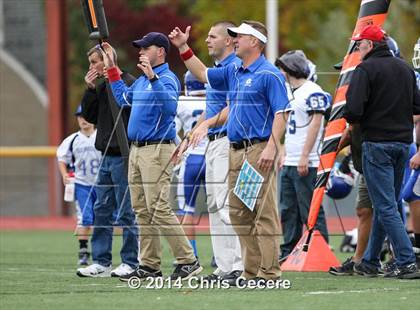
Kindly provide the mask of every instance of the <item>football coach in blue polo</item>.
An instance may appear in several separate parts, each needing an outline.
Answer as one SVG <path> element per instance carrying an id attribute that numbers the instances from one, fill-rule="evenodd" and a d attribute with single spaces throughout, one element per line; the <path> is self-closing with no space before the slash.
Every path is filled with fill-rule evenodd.
<path id="1" fill-rule="evenodd" d="M 141 265 L 132 273 L 119 279 L 126 282 L 133 276 L 140 278 L 161 277 L 161 255 L 160 232 L 165 236 L 176 258 L 178 264 L 171 276 L 172 279 L 185 279 L 200 273 L 203 269 L 198 262 L 183 229 L 169 203 L 170 181 L 173 165 L 170 161 L 171 155 L 175 148 L 175 127 L 174 118 L 176 114 L 178 97 L 181 89 L 179 80 L 166 63 L 166 56 L 169 51 L 170 44 L 166 35 L 156 32 L 150 32 L 140 39 L 133 42 L 134 47 L 139 48 L 139 62 L 137 66 L 142 70 L 143 74 L 129 87 L 121 80 L 118 67 L 114 65 L 112 50 L 110 45 L 105 42 L 104 47 L 106 54 L 106 63 L 108 75 L 114 97 L 120 106 L 127 104 L 132 106 L 128 127 L 128 137 L 131 142 L 128 177 L 132 206 L 135 211 L 140 227 L 140 255 Z"/>
<path id="2" fill-rule="evenodd" d="M 253 21 L 245 21 L 238 27 L 227 28 L 229 35 L 233 37 L 236 55 L 243 61 L 240 65 L 233 64 L 220 68 L 207 68 L 194 54 L 187 44 L 189 36 L 190 26 L 183 33 L 179 28 L 175 28 L 169 35 L 170 40 L 180 50 L 180 55 L 188 69 L 203 82 L 208 83 L 212 88 L 229 93 L 229 114 L 227 124 L 227 133 L 230 141 L 229 184 L 230 218 L 240 239 L 244 270 L 242 277 L 249 279 L 256 279 L 262 282 L 279 278 L 281 273 L 278 261 L 279 253 L 280 229 L 278 212 L 275 201 L 275 170 L 280 148 L 280 139 L 285 130 L 287 115 L 288 99 L 284 76 L 276 67 L 267 61 L 263 54 L 267 38 L 267 32 L 265 26 L 259 22 Z M 240 199 L 233 192 L 239 173 L 245 160 L 265 179 L 259 191 L 254 208 L 250 208 Z"/>

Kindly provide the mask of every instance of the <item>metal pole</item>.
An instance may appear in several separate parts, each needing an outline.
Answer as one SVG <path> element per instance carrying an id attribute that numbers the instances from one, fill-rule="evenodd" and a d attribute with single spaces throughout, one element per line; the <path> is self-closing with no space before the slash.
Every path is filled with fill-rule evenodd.
<path id="1" fill-rule="evenodd" d="M 268 40 L 266 48 L 266 55 L 268 60 L 273 64 L 278 55 L 278 0 L 266 0 L 266 23 L 268 35 Z"/>
<path id="2" fill-rule="evenodd" d="M 65 108 L 67 107 L 66 96 L 67 75 L 66 54 L 67 49 L 66 44 L 66 1 L 47 0 L 45 3 L 47 27 L 47 59 L 46 63 L 47 67 L 47 86 L 49 98 L 48 107 L 48 123 L 49 145 L 58 145 L 63 138 L 66 127 L 66 113 Z M 62 186 L 55 158 L 49 158 L 49 216 L 61 215 L 63 212 Z"/>

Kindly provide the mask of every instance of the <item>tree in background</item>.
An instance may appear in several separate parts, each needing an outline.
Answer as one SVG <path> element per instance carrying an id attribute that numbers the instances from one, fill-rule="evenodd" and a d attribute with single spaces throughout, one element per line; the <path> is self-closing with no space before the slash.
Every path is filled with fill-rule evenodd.
<path id="1" fill-rule="evenodd" d="M 279 0 L 278 10 L 279 30 L 279 55 L 291 49 L 303 49 L 306 54 L 317 66 L 319 81 L 322 87 L 330 92 L 334 92 L 338 77 L 332 66 L 336 63 L 341 61 L 346 52 L 357 17 L 360 1 L 334 0 L 301 0 L 297 1 L 289 0 Z M 197 48 L 196 53 L 209 61 L 205 40 L 210 25 L 216 21 L 223 19 L 239 23 L 243 20 L 253 19 L 265 22 L 265 0 L 196 0 L 190 10 L 196 21 L 192 30 L 197 39 Z M 388 33 L 396 39 L 403 55 L 407 55 L 407 59 L 411 57 L 412 47 L 419 34 L 417 30 L 420 26 L 420 1 L 410 0 L 392 0 L 387 21 L 384 26 Z"/>
<path id="2" fill-rule="evenodd" d="M 205 40 L 211 24 L 220 20 L 230 20 L 239 24 L 242 20 L 254 19 L 265 22 L 265 0 L 103 0 L 109 25 L 111 43 L 117 48 L 120 66 L 136 76 L 140 74 L 136 66 L 138 56 L 137 50 L 131 46 L 131 41 L 136 39 L 151 31 L 158 31 L 168 34 L 176 25 L 184 29 L 188 25 L 193 25 L 191 44 L 196 54 L 210 66 L 212 60 L 208 56 Z M 346 52 L 360 5 L 360 1 L 336 0 L 279 0 L 279 55 L 290 49 L 302 49 L 317 66 L 319 81 L 322 87 L 330 92 L 334 91 L 338 76 L 332 68 L 333 64 L 341 61 Z M 69 72 L 69 94 L 72 112 L 78 103 L 84 90 L 83 78 L 88 67 L 86 52 L 94 43 L 88 40 L 79 0 L 68 0 Z M 417 39 L 420 26 L 420 0 L 392 0 L 387 21 L 383 28 L 398 42 L 402 55 L 409 59 L 412 53 L 412 48 Z M 168 61 L 181 80 L 186 69 L 179 58 L 177 50 L 173 48 L 170 52 Z"/>
<path id="3" fill-rule="evenodd" d="M 109 42 L 117 48 L 119 66 L 137 77 L 141 73 L 136 66 L 138 59 L 138 50 L 132 46 L 131 42 L 152 31 L 157 31 L 167 34 L 176 26 L 185 27 L 193 22 L 193 18 L 185 14 L 187 1 L 170 0 L 166 1 L 110 0 L 104 0 L 104 4 L 110 35 Z M 81 7 L 80 0 L 69 0 L 67 8 L 68 14 L 69 60 L 69 103 L 71 110 L 67 113 L 72 113 L 80 102 L 82 96 L 85 89 L 84 77 L 88 69 L 88 64 L 86 52 L 97 43 L 88 40 L 88 33 L 84 23 Z M 185 67 L 179 57 L 177 49 L 171 49 L 167 59 L 174 71 L 181 77 L 185 71 Z M 73 123 L 68 127 L 75 129 L 77 124 Z M 192 41 L 194 42 L 194 35 Z"/>
<path id="4" fill-rule="evenodd" d="M 352 10 L 356 15 L 360 2 L 354 1 L 330 0 L 326 1 L 304 0 L 299 1 L 279 0 L 279 23 L 278 27 L 279 31 L 279 55 L 290 49 L 300 49 L 304 50 L 308 57 L 314 61 L 318 66 L 318 70 L 323 70 L 318 61 L 318 57 L 326 52 L 331 58 L 328 71 L 331 71 L 331 65 L 339 60 L 345 53 L 347 47 L 352 25 L 344 19 L 340 19 L 341 27 L 336 31 L 342 35 L 333 35 L 331 29 L 327 32 L 331 35 L 325 39 L 325 42 L 320 42 L 320 27 L 327 23 L 331 20 L 332 12 L 339 12 L 346 17 Z M 265 1 L 245 0 L 240 1 L 236 0 L 197 0 L 191 9 L 191 13 L 195 17 L 197 21 L 193 26 L 193 32 L 197 38 L 198 53 L 202 59 L 210 60 L 207 54 L 207 49 L 204 41 L 207 35 L 210 25 L 216 21 L 223 19 L 232 21 L 238 24 L 243 20 L 256 20 L 265 22 Z M 326 43 L 336 45 L 325 51 Z M 335 88 L 326 85 L 322 85 L 331 91 Z M 343 9 L 344 3 L 347 7 L 345 13 Z"/>

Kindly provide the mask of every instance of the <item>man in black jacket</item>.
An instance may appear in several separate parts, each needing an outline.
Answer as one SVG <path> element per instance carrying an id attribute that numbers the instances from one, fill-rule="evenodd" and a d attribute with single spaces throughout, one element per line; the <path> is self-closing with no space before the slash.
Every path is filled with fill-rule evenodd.
<path id="1" fill-rule="evenodd" d="M 82 114 L 85 119 L 97 125 L 97 135 L 95 143 L 95 147 L 102 152 L 103 158 L 100 165 L 95 190 L 98 197 L 94 207 L 94 229 L 92 239 L 92 258 L 95 263 L 85 268 L 79 268 L 76 273 L 82 277 L 103 277 L 112 276 L 119 277 L 131 273 L 138 265 L 138 232 L 133 211 L 131 206 L 128 188 L 127 172 L 117 139 L 116 127 L 110 104 L 116 104 L 109 101 L 105 81 L 95 85 L 97 79 L 104 76 L 105 69 L 102 54 L 99 47 L 94 47 L 88 52 L 89 64 L 89 70 L 85 77 L 85 81 L 88 87 L 82 100 Z M 123 244 L 120 252 L 122 264 L 112 271 L 112 249 L 113 225 L 123 226 Z M 130 113 L 130 109 L 123 109 L 121 115 L 126 129 Z M 121 72 L 121 76 L 127 84 L 131 84 L 136 79 L 129 74 Z M 118 211 L 115 222 L 113 224 L 113 212 L 116 207 Z"/>
<path id="2" fill-rule="evenodd" d="M 368 247 L 363 256 L 362 261 L 354 266 L 354 270 L 358 273 L 367 276 L 377 276 L 380 265 L 379 256 L 385 236 L 388 236 L 395 253 L 397 266 L 395 270 L 385 275 L 386 277 L 415 278 L 419 276 L 414 254 L 401 217 L 398 212 L 397 204 L 402 184 L 405 164 L 408 158 L 409 146 L 412 141 L 413 123 L 413 114 L 420 114 L 420 99 L 412 69 L 403 61 L 391 54 L 387 45 L 385 32 L 379 27 L 374 25 L 368 25 L 352 39 L 356 42 L 362 61 L 354 71 L 346 96 L 346 103 L 344 116 L 350 124 L 360 124 L 362 136 L 362 160 L 363 170 L 369 194 L 374 207 L 374 217 Z"/>

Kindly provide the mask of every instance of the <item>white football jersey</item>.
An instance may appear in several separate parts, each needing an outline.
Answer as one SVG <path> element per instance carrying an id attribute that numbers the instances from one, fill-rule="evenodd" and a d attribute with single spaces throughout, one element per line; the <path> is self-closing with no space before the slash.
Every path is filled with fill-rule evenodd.
<path id="1" fill-rule="evenodd" d="M 293 91 L 290 103 L 288 123 L 286 131 L 285 142 L 286 152 L 285 165 L 292 166 L 297 166 L 300 159 L 307 136 L 307 132 L 314 112 L 325 112 L 331 104 L 331 97 L 328 93 L 324 92 L 320 86 L 315 83 L 307 80 L 303 85 Z M 318 167 L 321 148 L 322 137 L 324 126 L 322 121 L 317 137 L 316 141 L 309 155 L 309 167 Z"/>
<path id="2" fill-rule="evenodd" d="M 179 99 L 177 109 L 177 114 L 175 119 L 176 127 L 176 131 L 178 132 L 183 129 L 184 134 L 190 132 L 195 125 L 199 118 L 201 114 L 205 111 L 206 107 L 206 101 L 205 97 L 187 96 L 180 96 Z M 204 155 L 208 144 L 208 139 L 204 138 L 195 148 L 189 147 L 186 152 L 186 154 L 191 154 Z"/>
<path id="3" fill-rule="evenodd" d="M 101 160 L 101 152 L 96 149 L 95 146 L 96 135 L 97 131 L 95 130 L 91 136 L 86 136 L 79 131 L 67 137 L 59 146 L 56 153 L 58 161 L 64 162 L 69 165 L 73 164 L 75 169 L 75 182 L 84 185 L 94 185 L 96 181 L 96 177 L 98 173 L 99 167 Z M 72 149 L 70 151 L 71 144 L 73 140 Z M 73 158 L 74 156 L 74 161 L 72 164 Z"/>

